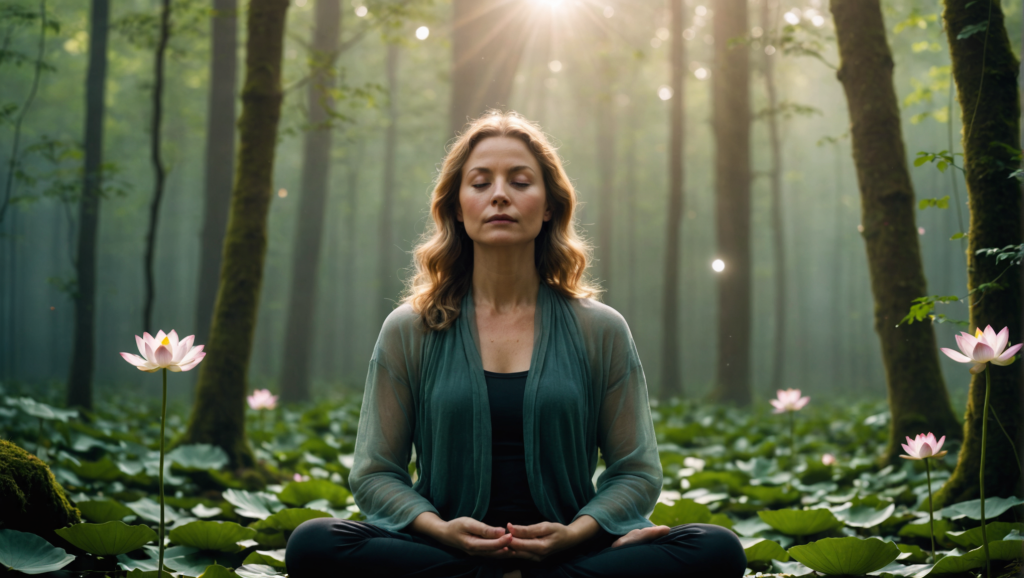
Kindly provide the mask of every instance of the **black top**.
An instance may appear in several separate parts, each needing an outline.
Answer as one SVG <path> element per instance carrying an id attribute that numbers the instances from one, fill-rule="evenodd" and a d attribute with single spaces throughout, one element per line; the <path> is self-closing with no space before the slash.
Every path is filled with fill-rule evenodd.
<path id="1" fill-rule="evenodd" d="M 482 522 L 491 526 L 504 527 L 510 522 L 515 525 L 529 525 L 543 522 L 544 518 L 534 503 L 529 487 L 527 477 L 523 433 L 523 403 L 528 372 L 500 373 L 484 371 L 489 398 L 492 438 L 492 465 L 490 499 L 487 512 Z"/>

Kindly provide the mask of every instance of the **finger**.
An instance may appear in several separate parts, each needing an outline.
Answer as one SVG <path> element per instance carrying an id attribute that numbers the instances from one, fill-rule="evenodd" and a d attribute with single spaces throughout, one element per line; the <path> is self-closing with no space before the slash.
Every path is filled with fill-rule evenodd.
<path id="1" fill-rule="evenodd" d="M 509 523 L 510 532 L 517 537 L 522 538 L 534 538 L 546 535 L 551 533 L 550 525 L 546 521 L 541 523 L 527 526 L 516 526 Z"/>
<path id="2" fill-rule="evenodd" d="M 467 548 L 479 552 L 496 551 L 510 546 L 511 536 L 507 534 L 497 539 L 484 539 L 471 535 L 466 535 L 465 543 Z"/>
<path id="3" fill-rule="evenodd" d="M 513 537 L 509 543 L 509 547 L 517 552 L 523 552 L 532 555 L 546 555 L 548 551 L 549 545 L 546 540 L 538 539 L 521 539 Z"/>
<path id="4" fill-rule="evenodd" d="M 486 538 L 496 538 L 506 534 L 505 529 L 501 527 L 493 527 L 478 521 L 470 519 L 466 525 L 465 529 L 472 534 Z"/>

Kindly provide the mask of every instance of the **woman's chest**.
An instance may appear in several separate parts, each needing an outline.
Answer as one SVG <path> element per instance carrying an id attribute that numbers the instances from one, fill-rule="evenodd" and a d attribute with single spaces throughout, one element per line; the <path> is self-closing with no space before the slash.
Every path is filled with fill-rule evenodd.
<path id="1" fill-rule="evenodd" d="M 529 370 L 534 347 L 534 329 L 535 307 L 505 313 L 481 310 L 477 311 L 476 321 L 481 361 L 484 370 L 499 373 L 511 373 Z"/>

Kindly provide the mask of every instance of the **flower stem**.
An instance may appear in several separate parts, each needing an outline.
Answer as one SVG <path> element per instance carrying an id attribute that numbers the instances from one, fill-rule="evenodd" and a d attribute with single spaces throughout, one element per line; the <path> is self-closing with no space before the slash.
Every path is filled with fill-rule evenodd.
<path id="1" fill-rule="evenodd" d="M 931 543 L 932 563 L 936 562 L 935 548 L 934 531 L 933 508 L 930 469 L 929 459 L 925 458 L 924 460 L 926 468 L 928 484 L 929 517 Z"/>
<path id="2" fill-rule="evenodd" d="M 792 481 L 792 477 L 795 476 L 796 461 L 795 454 L 796 456 L 795 447 L 795 420 L 794 411 L 789 411 L 790 422 L 791 444 L 790 468 L 791 470 L 791 483 Z"/>
<path id="3" fill-rule="evenodd" d="M 981 524 L 982 534 L 986 564 L 986 575 L 990 578 L 992 577 L 990 561 L 989 547 L 987 538 L 985 508 L 985 460 L 987 429 L 987 424 L 989 401 L 991 386 L 990 369 L 990 365 L 986 363 L 985 372 L 986 386 L 985 391 L 982 430 L 980 470 L 980 502 Z"/>
<path id="4" fill-rule="evenodd" d="M 158 477 L 159 483 L 160 515 L 158 541 L 159 548 L 158 565 L 158 576 L 162 575 L 163 571 L 164 549 L 164 533 L 165 525 L 164 512 L 165 508 L 164 497 L 164 453 L 166 412 L 167 398 L 167 368 L 162 369 L 163 379 L 162 404 L 160 426 L 160 444 L 159 473 Z"/>

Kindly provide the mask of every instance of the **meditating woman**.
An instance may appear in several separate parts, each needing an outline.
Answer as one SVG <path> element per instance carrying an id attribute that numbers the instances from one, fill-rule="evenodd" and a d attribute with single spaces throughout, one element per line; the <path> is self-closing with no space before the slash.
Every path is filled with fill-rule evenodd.
<path id="1" fill-rule="evenodd" d="M 377 339 L 366 382 L 349 484 L 365 522 L 323 518 L 303 522 L 287 541 L 286 564 L 291 578 L 365 576 L 514 578 L 565 577 L 741 577 L 746 563 L 742 546 L 731 530 L 711 525 L 654 526 L 648 519 L 660 494 L 663 478 L 642 367 L 625 320 L 615 310 L 592 299 L 596 291 L 584 278 L 589 248 L 575 232 L 576 195 L 557 154 L 540 129 L 514 113 L 491 113 L 477 119 L 459 136 L 445 158 L 430 203 L 435 226 L 415 250 L 416 271 L 403 304 L 388 316 Z M 607 467 L 593 484 L 599 450 Z M 417 477 L 414 484 L 408 468 L 414 447 Z"/>

